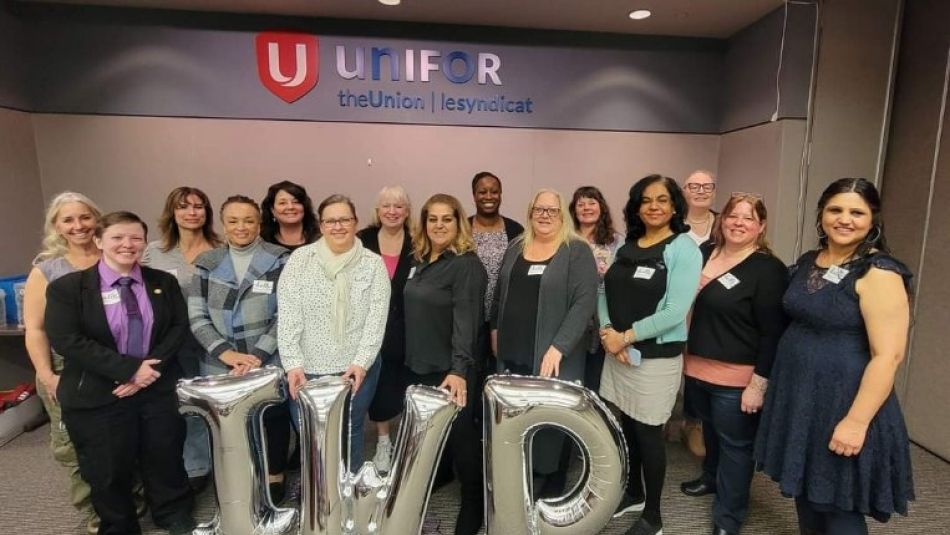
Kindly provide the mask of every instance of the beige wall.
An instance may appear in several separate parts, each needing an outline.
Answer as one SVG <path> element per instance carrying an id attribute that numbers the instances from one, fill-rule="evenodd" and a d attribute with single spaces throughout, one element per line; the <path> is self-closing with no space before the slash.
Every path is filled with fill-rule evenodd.
<path id="1" fill-rule="evenodd" d="M 7 276 L 29 272 L 31 260 L 37 252 L 42 234 L 43 202 L 40 185 L 40 176 L 34 144 L 34 133 L 30 114 L 0 108 L 0 219 L 4 230 L 0 258 L 0 276 Z"/>
<path id="2" fill-rule="evenodd" d="M 798 206 L 801 154 L 804 141 L 805 120 L 787 119 L 728 133 L 722 136 L 719 160 L 719 193 L 717 205 L 722 207 L 732 192 L 748 192 L 762 194 L 769 213 L 768 236 L 775 253 L 787 263 L 795 261 L 794 250 L 798 217 Z"/>
<path id="3" fill-rule="evenodd" d="M 696 167 L 717 168 L 719 136 L 401 125 L 57 115 L 35 114 L 33 118 L 45 197 L 68 187 L 89 195 L 106 211 L 122 208 L 137 211 L 148 221 L 155 221 L 168 190 L 185 183 L 203 188 L 217 205 L 229 194 L 244 193 L 260 200 L 269 184 L 285 177 L 305 185 L 316 203 L 330 193 L 341 192 L 351 195 L 362 217 L 367 217 L 376 192 L 385 184 L 404 184 L 417 207 L 429 195 L 440 191 L 456 195 L 471 209 L 470 177 L 476 172 L 488 168 L 504 179 L 504 212 L 521 221 L 532 190 L 552 186 L 570 195 L 575 187 L 585 184 L 601 186 L 618 218 L 631 183 L 646 174 L 657 172 L 680 178 Z"/>

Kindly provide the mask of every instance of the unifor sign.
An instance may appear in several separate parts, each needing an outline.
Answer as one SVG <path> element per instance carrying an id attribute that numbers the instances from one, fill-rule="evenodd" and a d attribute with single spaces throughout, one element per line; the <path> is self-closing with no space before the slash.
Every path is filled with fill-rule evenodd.
<path id="1" fill-rule="evenodd" d="M 497 54 L 486 51 L 445 50 L 424 48 L 402 48 L 390 46 L 350 46 L 339 44 L 334 47 L 332 72 L 340 79 L 360 85 L 353 88 L 345 87 L 336 91 L 334 102 L 341 108 L 404 110 L 425 112 L 498 113 L 533 114 L 535 104 L 530 97 L 513 97 L 501 93 L 473 96 L 450 91 L 429 89 L 422 85 L 443 80 L 451 84 L 502 87 L 502 58 Z M 319 37 L 308 34 L 287 32 L 264 32 L 256 35 L 257 68 L 262 84 L 271 92 L 289 104 L 297 101 L 318 86 L 320 66 Z M 365 82 L 386 83 L 385 87 L 367 87 Z M 405 88 L 393 90 L 393 83 L 405 84 Z"/>
<path id="2" fill-rule="evenodd" d="M 180 381 L 177 389 L 182 412 L 203 418 L 210 430 L 217 511 L 213 520 L 196 528 L 195 535 L 409 535 L 421 533 L 438 463 L 459 409 L 447 391 L 418 385 L 408 387 L 391 470 L 382 475 L 371 462 L 347 469 L 344 437 L 349 435 L 350 384 L 335 375 L 311 380 L 296 394 L 301 416 L 297 424 L 301 457 L 301 497 L 299 507 L 280 507 L 272 502 L 268 491 L 266 443 L 262 419 L 265 408 L 287 401 L 284 370 L 267 366 L 241 376 L 219 375 Z M 626 484 L 628 457 L 621 428 L 599 396 L 582 386 L 556 379 L 498 374 L 487 379 L 482 396 L 483 453 L 485 520 L 488 535 L 597 534 L 606 526 L 620 501 Z M 560 497 L 532 499 L 532 449 L 537 431 L 553 427 L 572 437 L 582 462 L 580 479 Z"/>

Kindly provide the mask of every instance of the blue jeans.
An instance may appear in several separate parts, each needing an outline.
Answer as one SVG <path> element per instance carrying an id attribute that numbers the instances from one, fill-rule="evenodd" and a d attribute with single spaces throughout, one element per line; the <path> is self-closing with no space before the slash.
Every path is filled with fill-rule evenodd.
<path id="1" fill-rule="evenodd" d="M 757 416 L 741 412 L 742 388 L 719 386 L 688 377 L 686 381 L 687 398 L 691 404 L 691 408 L 702 421 L 706 452 L 706 456 L 703 462 L 703 477 L 707 482 L 716 484 L 717 492 L 713 501 L 713 518 L 716 526 L 733 533 L 738 533 L 747 516 L 751 482 L 754 470 L 753 448 L 758 420 Z"/>
<path id="2" fill-rule="evenodd" d="M 207 423 L 201 417 L 190 415 L 185 417 L 186 429 L 186 435 L 183 452 L 184 465 L 189 478 L 199 477 L 209 474 L 211 470 L 211 455 Z"/>
<path id="3" fill-rule="evenodd" d="M 349 452 L 349 458 L 348 469 L 353 472 L 357 471 L 363 464 L 363 450 L 364 444 L 363 437 L 366 418 L 368 410 L 374 396 L 380 373 L 380 359 L 378 356 L 373 365 L 368 369 L 363 382 L 356 394 L 351 398 L 350 417 L 350 434 L 348 438 Z M 300 427 L 300 413 L 299 406 L 296 400 L 290 400 L 291 421 L 299 433 Z M 341 374 L 305 374 L 308 380 L 328 375 L 343 375 Z"/>

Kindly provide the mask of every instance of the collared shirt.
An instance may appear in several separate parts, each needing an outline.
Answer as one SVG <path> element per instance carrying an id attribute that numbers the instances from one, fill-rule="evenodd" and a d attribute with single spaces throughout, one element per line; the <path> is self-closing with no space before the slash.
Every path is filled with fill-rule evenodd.
<path id="1" fill-rule="evenodd" d="M 104 261 L 100 260 L 98 264 L 98 270 L 100 278 L 100 288 L 107 321 L 116 343 L 117 350 L 123 354 L 128 354 L 128 317 L 124 306 L 121 302 L 118 281 L 122 276 L 109 267 Z M 143 342 L 142 355 L 148 355 L 154 316 L 140 267 L 137 263 L 128 275 L 134 281 L 130 288 L 136 298 L 143 322 Z"/>

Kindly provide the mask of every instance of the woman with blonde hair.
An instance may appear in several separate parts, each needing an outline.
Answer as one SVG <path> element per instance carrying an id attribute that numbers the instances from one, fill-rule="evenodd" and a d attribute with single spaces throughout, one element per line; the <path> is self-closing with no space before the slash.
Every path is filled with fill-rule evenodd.
<path id="1" fill-rule="evenodd" d="M 387 472 L 391 469 L 392 442 L 390 438 L 390 420 L 396 417 L 402 410 L 405 391 L 405 328 L 403 290 L 409 277 L 412 260 L 412 230 L 411 205 L 408 195 L 402 186 L 386 186 L 378 194 L 372 216 L 372 224 L 358 232 L 357 236 L 366 248 L 382 257 L 391 283 L 391 296 L 385 333 L 380 354 L 380 377 L 375 394 L 369 408 L 369 418 L 376 424 L 377 434 L 376 452 L 373 461 L 378 471 Z"/>
<path id="2" fill-rule="evenodd" d="M 468 402 L 468 392 L 477 390 L 478 380 L 475 360 L 478 329 L 481 325 L 487 274 L 476 253 L 468 221 L 458 200 L 450 195 L 438 194 L 430 197 L 421 210 L 420 225 L 413 239 L 414 264 L 404 289 L 406 332 L 406 372 L 408 383 L 429 385 L 448 389 L 457 404 L 463 408 L 450 431 L 448 456 L 452 459 L 461 487 L 461 507 L 455 529 L 456 535 L 474 535 L 480 528 L 484 517 L 482 490 L 481 434 L 473 416 L 477 404 Z"/>
<path id="3" fill-rule="evenodd" d="M 48 284 L 66 274 L 88 268 L 98 262 L 100 253 L 93 240 L 96 225 L 101 217 L 101 212 L 93 201 L 81 194 L 67 191 L 55 196 L 50 202 L 45 215 L 43 248 L 34 261 L 34 266 L 29 274 L 24 291 L 24 316 L 26 349 L 37 373 L 37 387 L 50 419 L 51 448 L 55 459 L 68 469 L 71 480 L 70 491 L 71 502 L 87 519 L 87 528 L 90 534 L 98 531 L 99 519 L 92 507 L 89 487 L 80 474 L 75 449 L 61 421 L 61 412 L 56 395 L 64 359 L 51 348 L 45 328 L 46 290 Z"/>
<path id="4" fill-rule="evenodd" d="M 595 311 L 599 280 L 594 257 L 586 241 L 577 235 L 564 197 L 556 191 L 542 188 L 534 196 L 527 210 L 528 225 L 523 234 L 510 245 L 502 261 L 490 321 L 493 345 L 500 367 L 520 374 L 559 378 L 570 381 L 583 381 L 588 343 L 588 324 Z M 567 456 L 566 435 L 552 430 L 544 431 L 535 438 L 535 445 L 545 443 L 545 448 L 535 448 L 533 468 L 540 496 L 561 495 L 566 481 Z"/>

